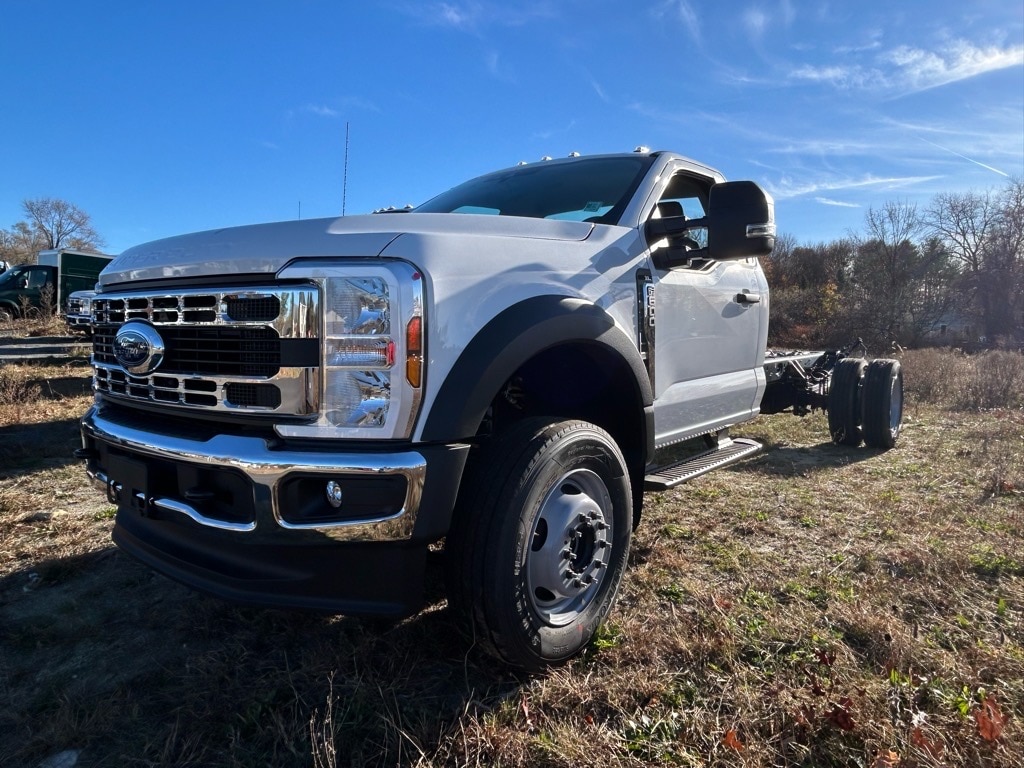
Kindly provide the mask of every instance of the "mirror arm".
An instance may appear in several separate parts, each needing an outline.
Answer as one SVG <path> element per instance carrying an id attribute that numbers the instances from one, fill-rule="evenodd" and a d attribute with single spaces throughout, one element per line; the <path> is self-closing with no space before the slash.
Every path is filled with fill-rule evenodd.
<path id="1" fill-rule="evenodd" d="M 672 248 L 665 248 L 655 251 L 651 256 L 652 262 L 657 269 L 666 271 L 679 267 L 688 266 L 693 260 L 710 259 L 707 247 L 688 251 Z"/>
<path id="2" fill-rule="evenodd" d="M 673 239 L 682 236 L 691 229 L 707 228 L 709 220 L 707 216 L 697 219 L 687 219 L 680 216 L 661 219 L 649 219 L 645 225 L 644 231 L 649 243 L 653 243 L 665 238 Z"/>

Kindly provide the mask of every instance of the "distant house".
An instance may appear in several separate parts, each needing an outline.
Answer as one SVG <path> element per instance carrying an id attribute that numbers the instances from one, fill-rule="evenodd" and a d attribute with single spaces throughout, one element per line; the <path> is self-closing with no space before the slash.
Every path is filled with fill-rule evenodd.
<path id="1" fill-rule="evenodd" d="M 953 310 L 944 314 L 938 318 L 930 331 L 926 332 L 925 337 L 928 343 L 938 346 L 965 346 L 984 345 L 985 340 L 978 336 L 978 327 L 973 319 Z"/>

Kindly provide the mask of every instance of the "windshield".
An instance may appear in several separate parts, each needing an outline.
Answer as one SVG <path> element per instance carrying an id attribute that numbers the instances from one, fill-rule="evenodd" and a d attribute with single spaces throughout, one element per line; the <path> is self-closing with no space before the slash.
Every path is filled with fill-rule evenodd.
<path id="1" fill-rule="evenodd" d="M 434 198 L 412 211 L 432 213 L 467 213 L 596 222 L 615 224 L 653 161 L 653 157 L 638 155 L 586 158 L 544 162 L 521 166 L 489 174 L 466 182 Z"/>
<path id="2" fill-rule="evenodd" d="M 18 267 L 12 267 L 0 275 L 0 285 L 3 285 L 14 280 L 16 276 L 20 275 L 24 270 Z"/>

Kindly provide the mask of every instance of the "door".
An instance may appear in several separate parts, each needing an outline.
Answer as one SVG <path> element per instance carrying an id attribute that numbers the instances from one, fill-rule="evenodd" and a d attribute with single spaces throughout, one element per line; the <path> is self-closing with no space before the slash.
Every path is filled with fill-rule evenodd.
<path id="1" fill-rule="evenodd" d="M 47 285 L 51 285 L 49 296 L 51 307 L 55 299 L 51 278 L 52 268 L 45 266 L 27 266 L 18 278 L 18 286 L 22 288 L 21 295 L 26 296 L 32 305 L 36 307 L 41 306 L 43 292 Z"/>
<path id="2" fill-rule="evenodd" d="M 650 264 L 655 312 L 653 355 L 656 443 L 659 447 L 747 420 L 755 416 L 764 384 L 763 355 L 767 324 L 767 283 L 755 258 L 717 262 L 695 256 L 706 242 L 706 230 L 693 230 L 689 246 L 696 254 L 689 264 L 671 269 L 659 269 L 652 259 Z M 652 217 L 681 215 L 691 218 L 703 218 L 712 180 L 681 171 L 671 177 L 652 213 Z M 668 244 L 663 241 L 652 248 L 652 253 Z"/>

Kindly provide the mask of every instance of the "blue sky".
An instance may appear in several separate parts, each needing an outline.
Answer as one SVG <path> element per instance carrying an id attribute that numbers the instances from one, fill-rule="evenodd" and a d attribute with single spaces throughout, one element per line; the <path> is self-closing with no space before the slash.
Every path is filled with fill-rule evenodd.
<path id="1" fill-rule="evenodd" d="M 0 0 L 0 228 L 22 220 L 21 200 L 46 196 L 67 199 L 91 214 L 111 253 L 157 237 L 220 226 L 340 214 L 358 214 L 386 205 L 416 204 L 472 175 L 542 157 L 630 150 L 639 144 L 682 152 L 716 167 L 731 179 L 751 178 L 775 195 L 778 227 L 805 243 L 835 239 L 861 227 L 866 210 L 892 199 L 925 206 L 936 193 L 992 189 L 1024 174 L 1024 4 L 1018 0 L 898 0 L 749 2 L 726 0 L 367 1 L 145 0 Z M 346 124 L 350 135 L 347 186 L 344 182 Z"/>

